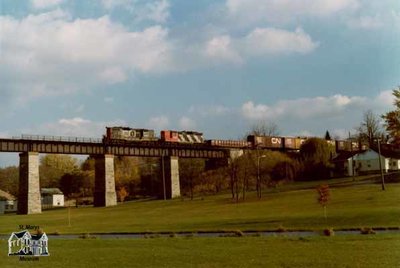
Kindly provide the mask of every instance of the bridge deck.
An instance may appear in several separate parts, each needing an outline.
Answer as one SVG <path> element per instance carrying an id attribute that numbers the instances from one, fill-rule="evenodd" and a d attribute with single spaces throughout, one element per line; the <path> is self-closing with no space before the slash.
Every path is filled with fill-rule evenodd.
<path id="1" fill-rule="evenodd" d="M 156 141 L 136 142 L 105 143 L 98 139 L 60 137 L 51 139 L 45 136 L 23 136 L 20 138 L 0 139 L 0 152 L 33 152 L 53 154 L 66 154 L 89 155 L 94 155 L 111 154 L 123 156 L 136 156 L 151 157 L 172 156 L 188 158 L 225 158 L 228 154 L 228 148 L 216 148 L 203 144 L 191 144 L 169 143 Z"/>

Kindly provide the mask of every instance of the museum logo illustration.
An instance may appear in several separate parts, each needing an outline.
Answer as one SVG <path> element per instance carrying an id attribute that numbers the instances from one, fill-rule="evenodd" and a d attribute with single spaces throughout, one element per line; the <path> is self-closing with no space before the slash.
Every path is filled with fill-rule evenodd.
<path id="1" fill-rule="evenodd" d="M 26 257 L 32 256 L 36 257 L 45 256 L 49 256 L 48 245 L 48 238 L 45 232 L 40 232 L 32 235 L 28 230 L 24 230 L 19 232 L 13 232 L 8 240 L 8 256 L 28 256 Z"/>

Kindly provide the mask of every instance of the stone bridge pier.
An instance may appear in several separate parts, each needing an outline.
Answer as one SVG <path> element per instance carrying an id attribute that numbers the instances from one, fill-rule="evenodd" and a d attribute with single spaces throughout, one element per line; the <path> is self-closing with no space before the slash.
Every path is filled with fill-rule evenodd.
<path id="1" fill-rule="evenodd" d="M 95 179 L 94 202 L 94 207 L 105 207 L 117 205 L 117 200 L 115 184 L 114 155 L 107 154 L 105 155 L 98 155 L 94 157 L 95 161 Z"/>
<path id="2" fill-rule="evenodd" d="M 20 156 L 19 179 L 19 190 L 17 210 L 17 214 L 34 214 L 42 212 L 41 205 L 41 199 L 39 177 L 39 154 L 34 152 L 29 152 L 25 153 L 21 153 Z"/>
<path id="3" fill-rule="evenodd" d="M 165 196 L 166 199 L 170 199 L 178 197 L 180 197 L 180 190 L 179 167 L 179 159 L 180 158 L 176 157 L 165 156 L 161 158 L 162 175 L 163 186 L 166 188 L 163 187 L 163 191 L 165 191 Z M 161 196 L 164 196 L 163 192 Z"/>

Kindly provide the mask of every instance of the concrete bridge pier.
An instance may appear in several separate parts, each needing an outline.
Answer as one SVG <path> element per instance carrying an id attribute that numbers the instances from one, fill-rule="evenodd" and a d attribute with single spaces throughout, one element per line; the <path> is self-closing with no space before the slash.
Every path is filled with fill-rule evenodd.
<path id="1" fill-rule="evenodd" d="M 18 203 L 17 214 L 34 214 L 42 212 L 41 205 L 41 199 L 39 177 L 39 154 L 35 152 L 20 153 L 19 181 L 19 190 Z"/>
<path id="2" fill-rule="evenodd" d="M 94 157 L 95 161 L 95 180 L 94 203 L 94 207 L 105 207 L 117 205 L 117 201 L 115 185 L 114 166 L 114 155 L 107 154 L 105 155 L 98 155 Z"/>
<path id="3" fill-rule="evenodd" d="M 166 199 L 170 199 L 178 197 L 180 197 L 180 192 L 179 169 L 179 161 L 178 163 L 179 158 L 177 157 L 168 157 L 166 156 L 161 158 L 162 176 L 163 182 L 165 194 Z M 164 193 L 162 193 L 162 196 L 164 196 Z"/>

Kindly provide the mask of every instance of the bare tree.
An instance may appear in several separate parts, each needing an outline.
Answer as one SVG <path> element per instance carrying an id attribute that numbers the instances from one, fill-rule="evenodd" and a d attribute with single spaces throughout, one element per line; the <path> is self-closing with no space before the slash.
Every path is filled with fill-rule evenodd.
<path id="1" fill-rule="evenodd" d="M 248 134 L 250 135 L 263 136 L 276 136 L 280 134 L 279 128 L 278 127 L 276 123 L 272 122 L 263 121 L 259 121 L 251 126 L 251 128 Z"/>
<path id="2" fill-rule="evenodd" d="M 377 115 L 372 112 L 372 110 L 368 110 L 364 112 L 363 116 L 363 120 L 360 125 L 357 129 L 359 139 L 364 142 L 368 142 L 369 146 L 373 145 L 375 139 L 382 136 L 384 132 L 381 126 L 381 120 Z"/>

